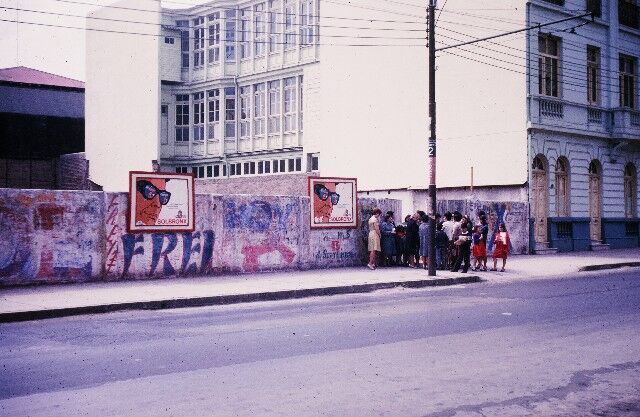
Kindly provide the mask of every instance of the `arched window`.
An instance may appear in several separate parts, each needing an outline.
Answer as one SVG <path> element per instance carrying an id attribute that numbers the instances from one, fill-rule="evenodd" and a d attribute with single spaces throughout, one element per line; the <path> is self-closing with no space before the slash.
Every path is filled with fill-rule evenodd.
<path id="1" fill-rule="evenodd" d="M 540 156 L 536 156 L 533 161 L 532 166 L 533 169 L 535 170 L 539 170 L 544 171 L 545 169 L 544 164 L 541 157 Z"/>
<path id="2" fill-rule="evenodd" d="M 633 218 L 637 216 L 637 173 L 636 168 L 633 163 L 629 163 L 625 166 L 624 173 L 624 195 L 625 217 L 629 218 Z"/>
<path id="3" fill-rule="evenodd" d="M 589 174 L 596 175 L 600 175 L 600 166 L 598 161 L 596 160 L 592 160 L 589 166 Z"/>
<path id="4" fill-rule="evenodd" d="M 570 203 L 569 192 L 570 188 L 569 183 L 569 165 L 568 160 L 564 157 L 560 157 L 556 162 L 555 178 L 556 188 L 556 212 L 558 217 L 568 217 L 570 214 Z"/>

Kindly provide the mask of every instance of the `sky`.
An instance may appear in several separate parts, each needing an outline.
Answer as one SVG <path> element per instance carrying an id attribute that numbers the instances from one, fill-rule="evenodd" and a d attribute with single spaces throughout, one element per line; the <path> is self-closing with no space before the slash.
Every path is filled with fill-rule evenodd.
<path id="1" fill-rule="evenodd" d="M 24 66 L 80 80 L 85 81 L 85 15 L 103 5 L 111 4 L 114 0 L 0 0 L 0 60 L 0 68 Z M 183 7 L 187 4 L 197 4 L 199 1 L 177 0 L 181 3 L 172 3 L 162 2 L 163 7 Z M 76 28 L 61 28 L 41 25 L 67 26 Z M 19 23 L 15 21 L 28 22 L 35 24 Z"/>

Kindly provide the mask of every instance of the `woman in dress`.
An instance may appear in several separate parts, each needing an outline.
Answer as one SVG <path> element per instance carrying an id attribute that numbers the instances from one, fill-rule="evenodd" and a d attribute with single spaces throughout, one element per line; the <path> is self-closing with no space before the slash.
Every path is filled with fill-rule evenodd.
<path id="1" fill-rule="evenodd" d="M 381 209 L 375 208 L 372 213 L 372 215 L 368 222 L 369 233 L 368 236 L 368 249 L 370 253 L 369 258 L 369 262 L 367 266 L 372 270 L 376 268 L 376 264 L 377 252 L 381 252 L 381 240 L 380 225 L 379 218 L 381 213 Z"/>
<path id="2" fill-rule="evenodd" d="M 492 271 L 497 271 L 497 259 L 500 258 L 502 259 L 502 265 L 501 272 L 505 272 L 505 267 L 510 245 L 510 239 L 504 223 L 499 224 L 499 230 L 496 234 L 494 238 L 494 243 L 495 245 L 493 253 L 493 266 Z"/>
<path id="3" fill-rule="evenodd" d="M 429 261 L 428 259 L 429 255 L 429 240 L 430 224 L 429 226 L 430 219 L 428 215 L 422 213 L 421 218 L 421 222 L 419 226 L 419 255 L 424 269 L 427 269 Z"/>

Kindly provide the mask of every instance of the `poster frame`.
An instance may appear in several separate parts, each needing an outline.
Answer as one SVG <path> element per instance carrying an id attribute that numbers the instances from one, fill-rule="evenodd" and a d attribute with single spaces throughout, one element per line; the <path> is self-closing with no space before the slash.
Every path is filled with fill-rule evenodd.
<path id="1" fill-rule="evenodd" d="M 170 233 L 179 232 L 192 233 L 195 229 L 195 187 L 194 174 L 190 173 L 156 172 L 140 171 L 129 171 L 129 183 L 128 206 L 126 220 L 128 233 L 141 233 L 152 232 L 150 233 L 165 232 Z M 168 225 L 164 226 L 157 225 L 153 226 L 141 226 L 133 224 L 133 220 L 135 217 L 135 181 L 141 177 L 150 178 L 187 179 L 187 187 L 191 189 L 188 192 L 188 210 L 190 214 L 190 222 L 185 226 Z"/>
<path id="2" fill-rule="evenodd" d="M 359 224 L 358 199 L 357 190 L 357 178 L 343 177 L 324 177 L 308 176 L 308 195 L 310 199 L 310 217 L 309 217 L 311 229 L 353 229 L 358 228 Z M 351 182 L 353 185 L 352 212 L 354 215 L 353 222 L 348 224 L 342 223 L 314 223 L 314 196 L 312 191 L 313 185 L 318 182 Z"/>

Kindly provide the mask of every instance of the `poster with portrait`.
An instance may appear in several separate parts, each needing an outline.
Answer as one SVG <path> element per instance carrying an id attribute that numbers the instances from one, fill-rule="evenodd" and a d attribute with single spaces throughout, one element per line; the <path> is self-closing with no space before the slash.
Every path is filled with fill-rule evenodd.
<path id="1" fill-rule="evenodd" d="M 337 178 L 309 177 L 309 192 L 311 208 L 311 228 L 353 228 L 357 227 L 357 213 L 356 209 L 357 197 L 357 180 L 354 178 Z"/>
<path id="2" fill-rule="evenodd" d="M 129 185 L 129 205 L 128 228 L 129 232 L 191 232 L 195 229 L 194 184 L 194 177 L 190 174 L 181 174 L 154 172 L 130 172 Z"/>

